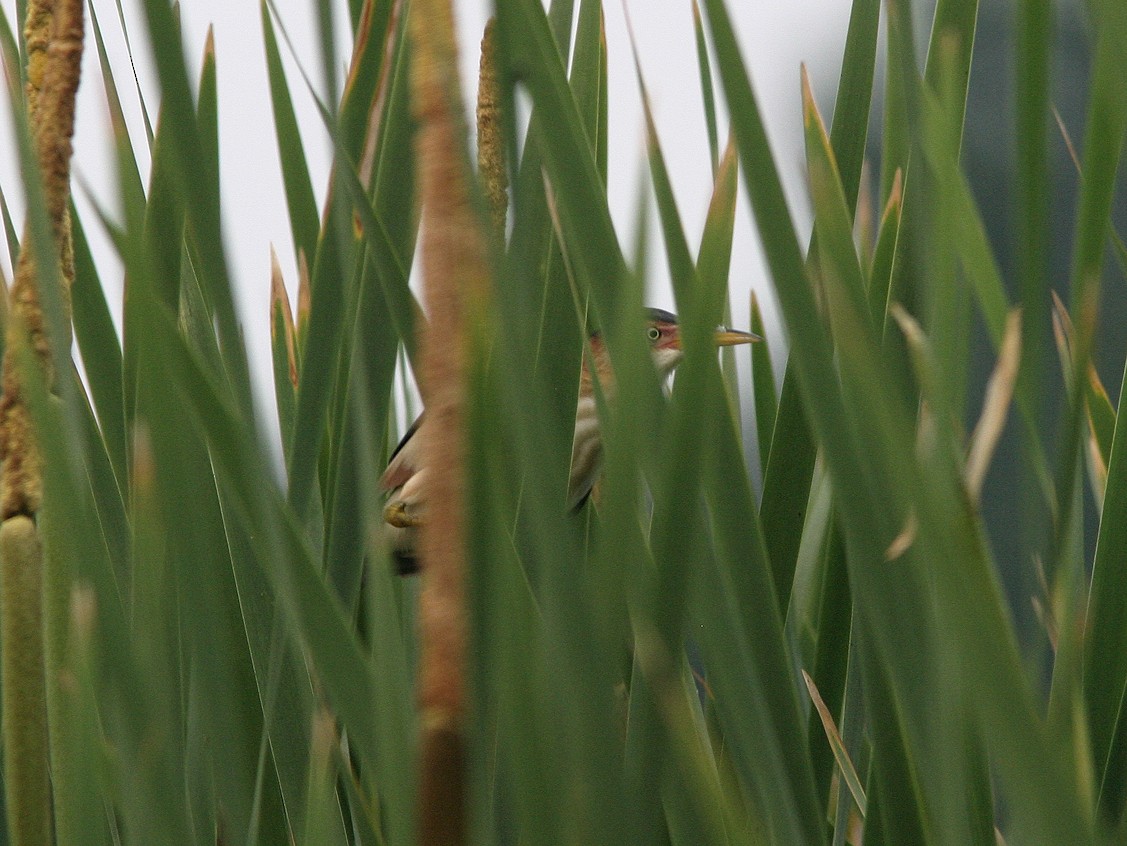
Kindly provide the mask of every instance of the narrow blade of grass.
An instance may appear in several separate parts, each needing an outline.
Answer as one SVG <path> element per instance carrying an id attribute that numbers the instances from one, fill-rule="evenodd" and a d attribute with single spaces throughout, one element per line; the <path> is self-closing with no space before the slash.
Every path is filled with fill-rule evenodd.
<path id="1" fill-rule="evenodd" d="M 838 731 L 832 715 L 826 706 L 812 678 L 807 672 L 803 671 L 802 676 L 831 747 L 840 772 L 862 816 L 866 814 L 867 802 L 863 787 Z"/>
<path id="2" fill-rule="evenodd" d="M 270 86 L 275 128 L 292 237 L 296 256 L 304 254 L 308 262 L 316 255 L 317 237 L 319 226 L 316 204 L 304 149 L 269 10 L 266 0 L 262 0 L 260 7 L 268 76 Z"/>
<path id="3" fill-rule="evenodd" d="M 778 406 L 774 373 L 771 358 L 768 338 L 756 294 L 753 290 L 750 299 L 750 329 L 763 339 L 750 347 L 757 441 L 761 472 L 765 472 L 770 454 Z"/>

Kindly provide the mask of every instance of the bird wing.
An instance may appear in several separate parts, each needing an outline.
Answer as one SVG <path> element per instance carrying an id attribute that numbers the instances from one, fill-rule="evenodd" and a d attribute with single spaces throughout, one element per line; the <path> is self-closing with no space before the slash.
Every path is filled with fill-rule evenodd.
<path id="1" fill-rule="evenodd" d="M 386 468 L 379 481 L 381 491 L 391 491 L 401 487 L 420 470 L 419 462 L 420 440 L 416 436 L 423 419 L 420 415 L 408 429 L 393 452 Z"/>

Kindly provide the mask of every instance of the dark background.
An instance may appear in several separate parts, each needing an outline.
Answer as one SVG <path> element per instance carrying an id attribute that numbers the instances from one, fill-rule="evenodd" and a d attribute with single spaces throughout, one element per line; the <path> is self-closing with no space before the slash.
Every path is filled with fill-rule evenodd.
<path id="1" fill-rule="evenodd" d="M 962 160 L 983 217 L 1012 302 L 1017 302 L 1021 243 L 1017 232 L 1015 68 L 1016 54 L 1016 3 L 982 0 L 969 91 Z M 1029 479 L 1022 471 L 1023 459 L 1013 412 L 983 493 L 983 513 L 1022 641 L 1027 647 L 1045 639 L 1033 611 L 1032 596 L 1043 594 L 1036 577 L 1036 555 L 1046 556 L 1050 531 L 1048 514 L 1022 506 Z M 1057 3 L 1052 61 L 1052 100 L 1082 158 L 1091 46 L 1086 19 L 1078 3 Z M 1054 118 L 1049 117 L 1049 157 L 1051 182 L 1049 284 L 1067 304 L 1079 177 Z M 1106 254 L 1095 362 L 1114 405 L 1118 403 L 1127 346 L 1127 284 L 1110 248 Z M 1049 321 L 1043 327 L 1049 388 L 1045 393 L 1043 442 L 1051 461 L 1057 460 L 1064 387 Z M 972 370 L 968 432 L 976 420 L 985 383 L 994 364 L 994 354 L 981 323 L 976 333 Z M 1099 519 L 1086 477 L 1084 485 L 1086 561 L 1090 566 Z M 1127 206 L 1120 176 L 1113 222 L 1120 233 L 1127 229 Z M 1022 547 L 1030 531 L 1042 540 L 1038 548 Z"/>

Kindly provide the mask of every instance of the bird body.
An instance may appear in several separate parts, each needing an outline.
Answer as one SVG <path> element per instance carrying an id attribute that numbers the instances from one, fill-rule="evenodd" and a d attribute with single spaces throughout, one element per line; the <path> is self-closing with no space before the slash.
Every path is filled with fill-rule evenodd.
<path id="1" fill-rule="evenodd" d="M 602 444 L 596 399 L 593 394 L 585 395 L 581 394 L 578 401 L 574 433 L 569 481 L 568 504 L 570 508 L 578 507 L 593 488 L 601 468 Z"/>
<path id="2" fill-rule="evenodd" d="M 381 489 L 389 494 L 383 515 L 388 526 L 390 547 L 399 573 L 405 575 L 418 570 L 415 554 L 417 528 L 424 521 L 428 470 L 422 460 L 421 439 L 416 435 L 425 422 L 425 414 L 418 418 L 405 434 L 394 452 L 380 481 Z M 602 445 L 596 396 L 596 385 L 608 401 L 613 401 L 615 381 L 608 353 L 601 337 L 597 333 L 590 338 L 589 354 L 585 355 L 579 388 L 569 480 L 568 506 L 573 509 L 583 504 L 596 482 L 601 469 Z M 664 310 L 648 309 L 646 331 L 654 364 L 660 378 L 664 379 L 670 375 L 682 358 L 680 335 L 676 316 Z M 717 345 L 740 344 L 758 340 L 758 335 L 721 328 L 715 335 Z"/>

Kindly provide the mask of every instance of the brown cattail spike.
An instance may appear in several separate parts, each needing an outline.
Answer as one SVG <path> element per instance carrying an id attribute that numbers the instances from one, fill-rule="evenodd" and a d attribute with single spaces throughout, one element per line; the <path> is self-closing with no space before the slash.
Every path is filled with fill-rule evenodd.
<path id="1" fill-rule="evenodd" d="M 80 0 L 65 0 L 54 5 L 44 0 L 29 2 L 25 37 L 28 45 L 28 79 L 27 96 L 32 130 L 59 266 L 63 301 L 69 308 L 69 285 L 75 275 L 68 209 L 71 142 L 74 127 L 75 97 L 79 79 L 83 31 L 83 6 Z M 0 517 L 36 513 L 42 501 L 42 488 L 39 456 L 32 439 L 19 381 L 19 358 L 28 343 L 45 370 L 47 386 L 54 390 L 55 378 L 39 296 L 40 275 L 29 236 L 26 232 L 10 296 L 7 342 L 3 365 L 3 396 L 0 400 L 0 457 L 3 461 L 3 474 L 0 483 Z"/>
<path id="2" fill-rule="evenodd" d="M 486 26 L 481 45 L 481 54 L 477 111 L 478 155 L 478 167 L 490 211 L 494 234 L 499 240 L 504 240 L 508 200 L 508 178 L 505 163 L 505 154 L 500 107 L 501 103 L 500 90 L 497 77 L 495 19 L 490 19 Z"/>

